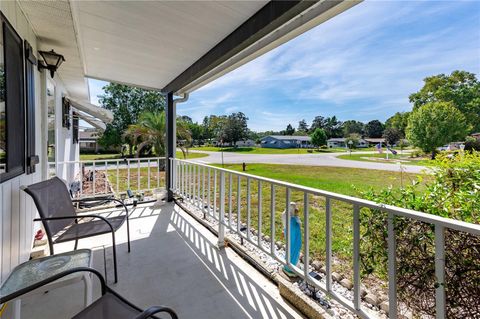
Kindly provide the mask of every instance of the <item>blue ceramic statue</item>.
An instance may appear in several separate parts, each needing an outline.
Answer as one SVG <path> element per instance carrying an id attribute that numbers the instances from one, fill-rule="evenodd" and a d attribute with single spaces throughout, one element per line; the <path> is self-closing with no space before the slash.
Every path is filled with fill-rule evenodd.
<path id="1" fill-rule="evenodd" d="M 299 216 L 299 211 L 294 201 L 289 204 L 290 220 L 290 263 L 293 265 L 297 265 L 299 261 L 300 253 L 302 245 L 301 222 Z M 286 238 L 286 225 L 287 214 L 285 210 L 282 214 L 282 218 L 284 229 L 284 235 Z M 296 276 L 294 272 L 287 266 L 284 266 L 283 271 L 289 276 Z"/>

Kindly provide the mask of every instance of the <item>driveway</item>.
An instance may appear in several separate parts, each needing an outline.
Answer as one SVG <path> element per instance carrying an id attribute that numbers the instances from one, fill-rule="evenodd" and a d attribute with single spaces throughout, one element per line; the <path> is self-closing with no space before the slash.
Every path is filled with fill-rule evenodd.
<path id="1" fill-rule="evenodd" d="M 394 164 L 367 162 L 341 159 L 336 156 L 348 154 L 346 153 L 328 153 L 306 154 L 249 154 L 230 152 L 223 152 L 223 162 L 227 164 L 254 163 L 276 164 L 295 165 L 318 166 L 343 167 L 370 169 L 393 171 L 400 171 L 400 165 Z M 197 151 L 208 154 L 210 156 L 191 160 L 198 162 L 218 164 L 222 163 L 222 152 Z M 401 165 L 403 171 L 409 173 L 417 173 L 428 172 L 428 168 L 422 166 L 406 165 Z M 355 154 L 373 154 L 376 152 L 355 152 Z M 198 152 L 191 149 L 190 152 Z"/>

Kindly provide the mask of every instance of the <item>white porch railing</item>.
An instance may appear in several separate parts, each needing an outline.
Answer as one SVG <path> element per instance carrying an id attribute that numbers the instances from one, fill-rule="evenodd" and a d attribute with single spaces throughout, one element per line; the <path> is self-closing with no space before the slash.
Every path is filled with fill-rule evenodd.
<path id="1" fill-rule="evenodd" d="M 190 204 L 195 206 L 205 214 L 218 221 L 219 244 L 222 246 L 226 229 L 247 241 L 283 265 L 287 265 L 308 283 L 325 292 L 341 304 L 363 318 L 371 318 L 361 305 L 360 246 L 360 208 L 369 208 L 388 213 L 388 276 L 389 318 L 398 318 L 398 312 L 396 286 L 396 245 L 394 219 L 397 216 L 432 224 L 435 228 L 435 273 L 438 284 L 435 297 L 437 318 L 445 318 L 445 286 L 443 285 L 445 276 L 445 247 L 444 238 L 446 228 L 480 236 L 480 225 L 472 224 L 392 206 L 378 204 L 373 202 L 307 187 L 206 165 L 190 161 L 170 158 L 170 163 L 173 171 L 170 178 L 171 190 Z M 349 300 L 332 290 L 332 201 L 337 201 L 351 205 L 353 209 L 353 300 Z M 277 253 L 276 240 L 279 236 L 275 234 L 278 197 L 276 198 L 279 189 L 285 190 L 284 203 L 280 210 L 286 209 L 287 221 L 291 221 L 288 206 L 293 192 L 302 194 L 303 206 L 303 265 L 292 265 L 290 261 L 290 222 L 286 222 L 286 252 L 284 257 Z M 324 231 L 326 235 L 326 285 L 311 276 L 308 268 L 310 255 L 310 235 L 309 218 L 312 198 L 321 198 L 325 200 L 325 211 L 326 225 Z M 262 243 L 263 214 L 269 214 L 270 232 L 270 246 L 267 250 Z M 252 202 L 254 198 L 257 202 L 257 221 L 252 221 Z M 257 223 L 257 240 L 252 233 L 251 223 Z M 266 187 L 270 196 L 264 199 L 262 192 Z M 270 206 L 265 213 L 263 203 L 269 202 Z M 252 184 L 256 190 L 257 194 L 252 194 Z M 243 220 L 246 224 L 246 229 L 241 227 Z M 241 216 L 242 208 L 246 215 Z"/>
<path id="2" fill-rule="evenodd" d="M 165 158 L 161 157 L 153 157 L 149 158 L 128 158 L 122 159 L 88 160 L 56 162 L 49 162 L 49 177 L 57 176 L 65 180 L 70 184 L 76 182 L 79 187 L 78 197 L 96 196 L 110 194 L 118 194 L 127 192 L 128 189 L 134 192 L 148 192 L 156 188 L 165 187 Z"/>

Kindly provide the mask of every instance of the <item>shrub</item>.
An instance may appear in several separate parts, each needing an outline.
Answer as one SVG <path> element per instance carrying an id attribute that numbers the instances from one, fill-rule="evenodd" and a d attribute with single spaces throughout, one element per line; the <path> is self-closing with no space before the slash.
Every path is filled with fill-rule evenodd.
<path id="1" fill-rule="evenodd" d="M 411 184 L 398 191 L 387 189 L 380 192 L 369 191 L 363 193 L 363 197 L 381 203 L 402 207 L 436 215 L 480 224 L 480 152 L 474 152 L 470 154 L 459 154 L 453 157 L 440 156 L 436 161 L 437 166 L 432 181 L 426 183 L 426 191 L 420 191 L 418 182 Z M 435 277 L 434 225 L 405 218 L 396 218 L 394 222 L 397 242 L 397 291 L 399 299 L 419 315 L 435 316 L 435 288 L 437 284 Z M 480 294 L 480 237 L 456 231 L 446 230 L 445 235 L 446 272 L 445 277 L 447 318 L 477 318 L 480 314 L 480 304 L 477 299 Z M 386 214 L 376 210 L 362 209 L 361 216 L 362 241 L 361 246 L 361 258 L 364 275 L 374 273 L 385 276 L 387 261 L 387 223 Z"/>

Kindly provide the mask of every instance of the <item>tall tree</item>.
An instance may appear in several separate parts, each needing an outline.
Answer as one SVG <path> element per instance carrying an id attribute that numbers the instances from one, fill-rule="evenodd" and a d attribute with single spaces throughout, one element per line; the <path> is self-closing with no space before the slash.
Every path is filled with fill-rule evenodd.
<path id="1" fill-rule="evenodd" d="M 463 140 L 466 136 L 470 128 L 466 122 L 465 116 L 454 106 L 452 102 L 430 102 L 412 111 L 408 121 L 407 132 L 407 139 L 414 145 L 420 148 L 425 152 L 431 152 L 434 159 L 436 149 L 441 146 L 454 141 Z"/>
<path id="2" fill-rule="evenodd" d="M 408 119 L 410 112 L 398 112 L 391 116 L 385 123 L 385 128 L 392 128 L 398 130 L 402 135 L 402 137 L 405 137 L 405 130 L 408 124 Z"/>
<path id="3" fill-rule="evenodd" d="M 289 136 L 294 134 L 295 133 L 295 129 L 293 128 L 291 124 L 288 124 L 285 130 L 284 132 L 283 130 L 283 135 L 289 135 Z"/>
<path id="4" fill-rule="evenodd" d="M 328 138 L 340 137 L 343 135 L 342 128 L 343 123 L 342 122 L 337 120 L 336 116 L 332 116 L 334 117 L 329 117 L 326 119 L 326 123 L 324 129 L 326 133 Z"/>
<path id="5" fill-rule="evenodd" d="M 133 142 L 124 134 L 129 125 L 136 123 L 141 113 L 145 111 L 159 112 L 164 110 L 165 106 L 165 97 L 160 92 L 142 89 L 114 83 L 111 83 L 103 87 L 104 94 L 99 96 L 99 102 L 102 107 L 112 111 L 114 119 L 111 123 L 107 124 L 106 130 L 99 139 L 100 144 L 107 147 L 112 146 L 119 146 L 126 141 L 130 146 L 130 155 L 132 150 Z"/>
<path id="6" fill-rule="evenodd" d="M 414 105 L 414 110 L 430 102 L 449 102 L 464 114 L 467 121 L 470 125 L 472 131 L 480 131 L 480 84 L 475 74 L 465 71 L 456 70 L 449 75 L 441 74 L 428 77 L 424 79 L 424 86 L 417 92 L 410 95 L 410 100 Z"/>
<path id="7" fill-rule="evenodd" d="M 365 135 L 368 137 L 373 138 L 377 138 L 382 137 L 384 129 L 384 127 L 382 123 L 378 120 L 373 120 L 369 122 L 368 122 L 365 127 Z"/>
<path id="8" fill-rule="evenodd" d="M 221 135 L 224 142 L 230 143 L 234 145 L 239 141 L 248 138 L 249 131 L 247 123 L 248 119 L 243 112 L 239 112 L 230 114 L 224 123 L 223 128 Z"/>
<path id="9" fill-rule="evenodd" d="M 327 136 L 324 130 L 320 128 L 318 128 L 312 133 L 311 138 L 311 140 L 312 144 L 318 148 L 319 147 L 327 144 Z"/>
<path id="10" fill-rule="evenodd" d="M 364 127 L 365 125 L 361 122 L 354 120 L 348 120 L 344 122 L 343 123 L 343 135 L 344 137 L 348 137 L 350 134 L 354 134 L 355 133 L 361 135 L 364 133 Z"/>
<path id="11" fill-rule="evenodd" d="M 387 143 L 387 144 L 392 145 L 396 144 L 402 137 L 403 139 L 403 134 L 398 129 L 391 127 L 384 129 L 383 136 Z"/>
<path id="12" fill-rule="evenodd" d="M 305 120 L 303 119 L 300 121 L 299 122 L 297 131 L 304 132 L 308 132 L 308 126 Z"/>
<path id="13" fill-rule="evenodd" d="M 315 131 L 315 129 L 320 128 L 322 129 L 325 128 L 326 124 L 326 119 L 322 116 L 316 116 L 312 122 L 311 127 L 310 125 L 310 130 Z"/>

